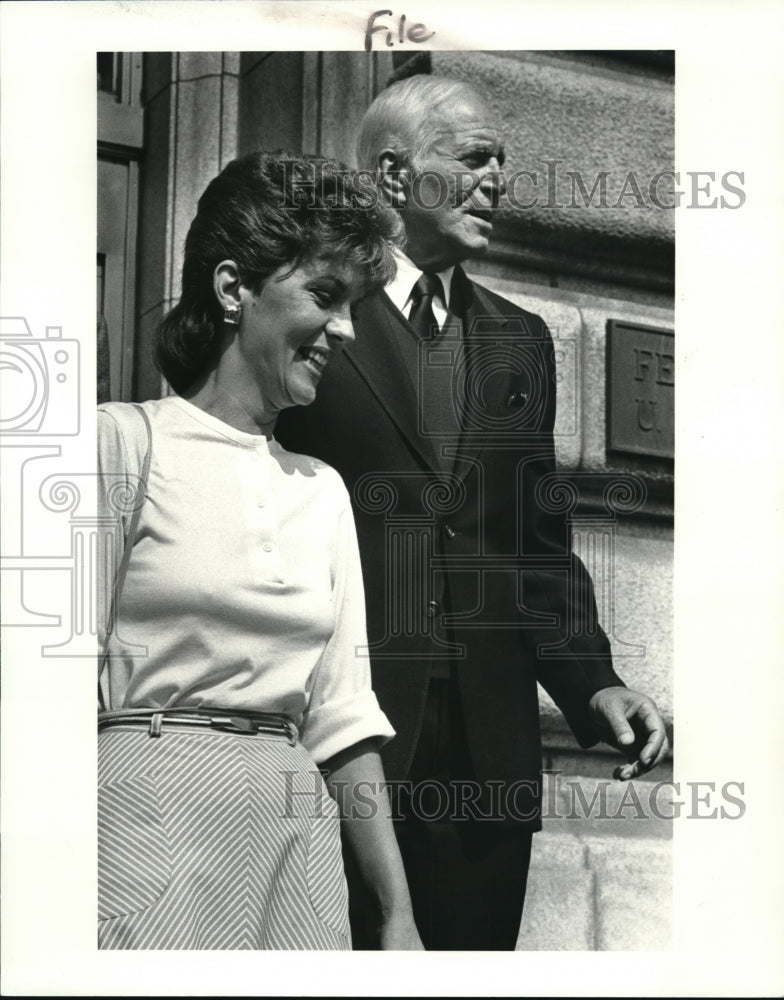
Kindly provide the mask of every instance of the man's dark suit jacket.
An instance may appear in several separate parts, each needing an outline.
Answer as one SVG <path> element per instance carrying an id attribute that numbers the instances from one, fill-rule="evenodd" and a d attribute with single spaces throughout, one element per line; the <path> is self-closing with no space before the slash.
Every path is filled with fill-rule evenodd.
<path id="1" fill-rule="evenodd" d="M 319 457 L 341 473 L 352 497 L 364 574 L 373 687 L 397 734 L 382 753 L 388 780 L 404 779 L 413 755 L 424 708 L 433 652 L 452 657 L 460 690 L 474 777 L 484 790 L 487 782 L 498 782 L 495 800 L 482 794 L 480 807 L 535 830 L 541 826 L 538 809 L 541 761 L 537 679 L 551 695 L 583 747 L 598 740 L 587 710 L 590 697 L 602 687 L 623 684 L 612 669 L 609 644 L 597 623 L 591 579 L 574 555 L 554 458 L 555 370 L 552 339 L 542 319 L 471 282 L 458 266 L 453 277 L 453 302 L 459 301 L 464 334 L 467 383 L 463 433 L 452 473 L 444 473 L 434 442 L 419 418 L 420 371 L 444 357 L 420 340 L 384 292 L 360 302 L 353 311 L 356 342 L 326 368 L 314 404 L 282 412 L 275 434 L 286 449 Z"/>

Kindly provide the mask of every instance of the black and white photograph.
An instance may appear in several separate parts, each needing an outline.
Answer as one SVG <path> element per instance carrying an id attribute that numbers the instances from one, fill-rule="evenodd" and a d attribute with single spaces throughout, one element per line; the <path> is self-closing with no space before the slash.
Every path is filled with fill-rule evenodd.
<path id="1" fill-rule="evenodd" d="M 142 481 L 148 498 L 122 531 L 131 555 L 114 595 L 121 643 L 110 642 L 102 677 L 101 776 L 99 863 L 102 947 L 339 947 L 402 947 L 378 908 L 407 878 L 415 925 L 405 932 L 437 950 L 569 950 L 667 947 L 672 789 L 651 782 L 670 777 L 673 463 L 673 52 L 389 52 L 100 53 L 98 300 L 108 339 L 108 399 L 143 400 L 153 445 L 145 445 L 138 409 L 106 404 L 98 420 L 99 472 L 107 494 L 128 471 Z M 290 772 L 292 751 L 243 780 L 248 738 L 191 735 L 213 711 L 286 714 L 328 779 L 352 783 L 342 791 L 352 934 L 341 921 L 321 936 L 282 894 L 319 909 L 300 876 L 280 871 L 276 853 L 267 875 L 231 869 L 226 842 L 250 859 L 262 848 L 199 819 L 217 812 L 269 842 L 272 831 L 240 807 L 271 767 L 281 796 L 261 813 L 286 816 L 285 792 L 306 803 Z M 215 765 L 215 790 L 162 791 L 176 813 L 154 819 L 208 840 L 165 844 L 149 831 L 136 871 L 122 836 L 144 803 L 117 798 L 131 777 L 186 768 L 172 725 L 186 747 L 236 744 L 239 762 Z M 400 853 L 391 885 L 365 885 L 383 844 L 357 857 L 352 825 L 371 828 L 378 777 L 391 783 Z M 314 584 L 328 569 L 333 594 L 364 589 L 368 634 L 335 606 L 332 633 L 315 624 L 325 597 Z M 139 151 L 112 143 L 130 114 L 145 122 Z M 211 446 L 255 457 L 244 472 L 204 449 L 208 428 L 218 436 Z M 258 877 L 252 896 L 269 900 L 261 913 L 238 913 L 235 899 Z M 361 566 L 335 576 L 354 531 L 355 522 Z M 321 465 L 292 455 L 313 456 L 339 473 L 350 498 L 350 511 Z M 199 787 L 213 765 L 189 748 L 187 760 Z M 352 760 L 380 743 L 384 774 Z M 530 931 L 520 930 L 532 853 Z M 541 835 L 545 778 L 553 833 Z M 138 303 L 130 329 L 116 307 Z M 162 711 L 162 731 L 154 743 L 146 731 Z M 110 297 L 123 265 L 126 294 Z M 537 680 L 545 693 L 542 737 Z M 189 858 L 180 881 L 176 851 Z"/>
<path id="2" fill-rule="evenodd" d="M 781 751 L 774 706 L 781 690 L 772 626 L 780 597 L 775 441 L 779 347 L 771 292 L 781 255 L 771 229 L 782 210 L 765 149 L 781 147 L 781 129 L 760 89 L 777 81 L 769 36 L 740 92 L 720 69 L 741 20 L 708 3 L 722 29 L 705 51 L 695 4 L 652 27 L 652 4 L 612 21 L 610 3 L 556 24 L 555 8 L 458 5 L 376 10 L 361 2 L 197 2 L 22 4 L 2 12 L 6 40 L 34 22 L 83 30 L 78 45 L 48 37 L 40 71 L 4 40 L 2 351 L 4 747 L 4 961 L 9 994 L 428 995 L 780 995 L 783 870 L 773 846 L 783 813 L 768 770 Z M 742 315 L 762 340 L 743 356 L 736 340 Z M 46 126 L 28 154 L 11 146 L 34 121 Z M 781 28 L 782 16 L 760 2 L 760 22 Z"/>

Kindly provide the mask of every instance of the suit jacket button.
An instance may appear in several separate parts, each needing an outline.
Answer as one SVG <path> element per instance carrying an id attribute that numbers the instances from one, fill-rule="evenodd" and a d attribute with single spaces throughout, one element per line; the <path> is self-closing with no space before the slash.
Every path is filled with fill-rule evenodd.
<path id="1" fill-rule="evenodd" d="M 525 405 L 528 399 L 528 394 L 523 392 L 514 392 L 509 397 L 507 401 L 507 406 L 512 407 L 521 407 Z"/>
<path id="2" fill-rule="evenodd" d="M 428 602 L 426 613 L 429 618 L 435 618 L 440 612 L 440 607 L 437 601 L 432 600 Z"/>

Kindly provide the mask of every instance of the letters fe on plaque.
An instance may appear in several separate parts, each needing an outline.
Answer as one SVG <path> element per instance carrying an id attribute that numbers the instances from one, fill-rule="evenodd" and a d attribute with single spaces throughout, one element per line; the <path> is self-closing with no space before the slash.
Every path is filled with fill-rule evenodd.
<path id="1" fill-rule="evenodd" d="M 607 452 L 674 459 L 674 383 L 675 379 L 674 332 L 615 320 L 608 320 L 607 333 Z"/>

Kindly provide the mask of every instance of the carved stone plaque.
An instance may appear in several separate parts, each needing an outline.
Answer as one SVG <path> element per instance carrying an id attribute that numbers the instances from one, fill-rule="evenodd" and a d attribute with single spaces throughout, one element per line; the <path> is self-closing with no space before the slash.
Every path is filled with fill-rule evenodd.
<path id="1" fill-rule="evenodd" d="M 668 459 L 674 459 L 674 393 L 675 369 L 674 332 L 610 319 L 607 331 L 607 451 L 614 452 Z"/>

